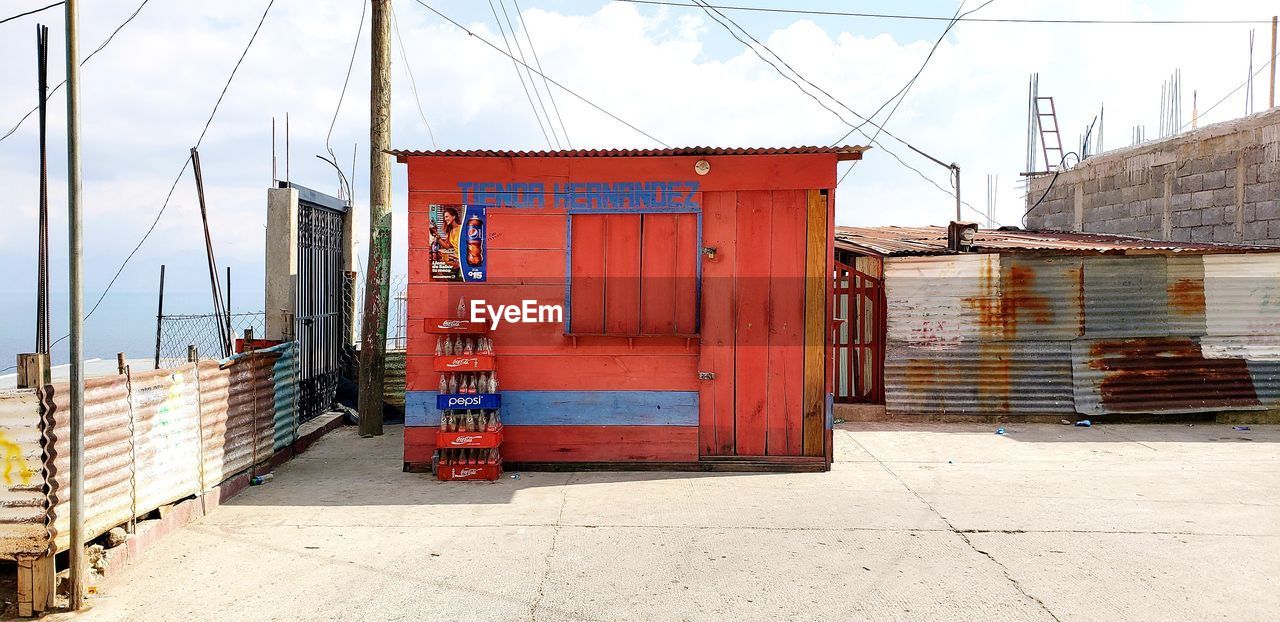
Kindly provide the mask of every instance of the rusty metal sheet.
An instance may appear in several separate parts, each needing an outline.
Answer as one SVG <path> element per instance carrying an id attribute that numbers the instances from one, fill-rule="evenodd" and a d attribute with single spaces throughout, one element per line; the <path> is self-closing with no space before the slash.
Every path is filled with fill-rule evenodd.
<path id="1" fill-rule="evenodd" d="M 1072 256 L 1050 257 L 1010 256 L 1001 256 L 1002 278 L 1000 304 L 1001 312 L 996 318 L 1000 323 L 993 323 L 986 332 L 993 338 L 1026 341 L 1038 341 L 1049 340 L 1064 341 L 1076 339 L 1084 331 L 1083 280 L 1083 266 L 1081 258 Z"/>
<path id="2" fill-rule="evenodd" d="M 1036 342 L 970 342 L 945 350 L 915 348 L 902 343 L 889 342 L 885 363 L 886 411 L 890 414 L 916 415 L 1066 414 L 1074 412 L 1071 378 L 1072 371 L 1070 342 L 1060 341 Z"/>
<path id="3" fill-rule="evenodd" d="M 43 457 L 39 399 L 35 389 L 0 391 L 0 449 L 3 453 L 4 461 L 2 469 L 3 485 L 0 489 L 0 559 L 14 560 L 18 556 L 44 553 L 49 547 L 49 535 L 45 524 L 46 500 L 44 493 Z"/>
<path id="4" fill-rule="evenodd" d="M 206 487 L 211 487 L 252 466 L 270 459 L 274 451 L 275 427 L 274 364 L 278 354 L 256 352 L 236 357 L 226 362 L 226 370 L 211 362 L 202 363 L 200 369 L 200 387 L 202 396 L 203 440 Z"/>
<path id="5" fill-rule="evenodd" d="M 133 411 L 133 445 L 135 460 L 136 513 L 145 513 L 163 505 L 196 494 L 200 491 L 200 431 L 199 396 L 193 363 L 174 368 L 143 372 L 132 375 L 130 400 Z"/>
<path id="6" fill-rule="evenodd" d="M 1078 412 L 1093 415 L 1119 413 L 1185 413 L 1265 409 L 1254 386 L 1254 379 L 1247 361 L 1237 358 L 1205 358 L 1198 340 L 1186 337 L 1149 337 L 1111 340 L 1083 340 L 1072 343 L 1072 354 L 1075 404 Z"/>
<path id="7" fill-rule="evenodd" d="M 127 379 L 122 375 L 85 379 L 85 538 L 91 539 L 118 525 L 126 523 L 134 516 L 133 475 L 133 449 Z M 65 550 L 69 544 L 69 469 L 70 465 L 69 410 L 69 385 L 66 381 L 44 386 L 40 392 L 44 410 L 43 419 L 46 448 L 45 466 L 52 504 L 51 515 L 51 531 L 58 550 Z"/>
<path id="8" fill-rule="evenodd" d="M 1166 292 L 1169 335 L 1201 336 L 1206 334 L 1206 312 L 1205 273 L 1203 256 L 1195 255 L 1173 256 L 1165 258 L 1166 266 Z"/>
<path id="9" fill-rule="evenodd" d="M 996 323 L 1000 313 L 1000 256 L 991 253 L 936 257 L 904 257 L 885 260 L 885 286 L 888 311 L 887 332 L 889 341 L 896 341 L 918 349 L 939 351 L 957 348 L 963 343 L 980 339 L 984 324 Z"/>
<path id="10" fill-rule="evenodd" d="M 1164 336 L 1169 334 L 1167 295 L 1167 278 L 1165 258 L 1160 256 L 1136 256 L 1132 257 L 1082 257 L 1084 269 L 1084 306 L 1085 310 L 1084 335 L 1089 338 Z"/>

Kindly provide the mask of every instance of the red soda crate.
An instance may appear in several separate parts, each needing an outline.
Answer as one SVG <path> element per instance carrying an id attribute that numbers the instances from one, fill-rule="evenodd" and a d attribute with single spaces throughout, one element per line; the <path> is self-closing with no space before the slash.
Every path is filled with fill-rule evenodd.
<path id="1" fill-rule="evenodd" d="M 499 426 L 495 431 L 473 432 L 455 431 L 457 432 L 437 431 L 436 444 L 439 449 L 469 448 L 496 448 L 503 442 L 503 427 Z"/>
<path id="2" fill-rule="evenodd" d="M 496 464 L 470 465 L 461 464 L 439 465 L 437 475 L 439 481 L 494 481 L 498 479 L 502 470 L 500 461 Z"/>
<path id="3" fill-rule="evenodd" d="M 495 358 L 493 354 L 485 354 L 458 355 L 447 355 L 435 356 L 433 363 L 434 371 L 439 372 L 493 371 L 495 367 Z"/>
<path id="4" fill-rule="evenodd" d="M 449 318 L 426 318 L 424 321 L 425 331 L 430 334 L 483 334 L 488 332 L 488 327 L 484 322 L 476 323 L 465 320 Z"/>

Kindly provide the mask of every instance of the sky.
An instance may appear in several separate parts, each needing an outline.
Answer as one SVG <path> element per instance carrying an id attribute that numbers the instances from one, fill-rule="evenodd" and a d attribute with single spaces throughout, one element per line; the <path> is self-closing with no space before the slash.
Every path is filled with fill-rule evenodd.
<path id="1" fill-rule="evenodd" d="M 1023 200 L 1018 174 L 1025 168 L 1028 75 L 1039 71 L 1041 95 L 1053 96 L 1068 151 L 1105 104 L 1104 149 L 1129 146 L 1134 125 L 1145 125 L 1149 139 L 1158 133 L 1162 81 L 1181 69 L 1183 121 L 1190 123 L 1193 90 L 1203 125 L 1245 113 L 1245 89 L 1203 112 L 1244 82 L 1249 72 L 1249 31 L 1256 27 L 1254 70 L 1269 57 L 1268 5 L 1257 1 L 994 0 L 972 18 L 1258 20 L 1258 24 L 1192 25 L 960 23 L 948 34 L 887 125 L 887 132 L 961 169 L 965 201 L 982 211 L 987 204 L 987 175 L 998 175 L 996 222 L 1020 225 Z M 108 333 L 120 318 L 153 316 L 159 265 L 167 264 L 167 288 L 190 314 L 206 312 L 207 271 L 194 182 L 189 172 L 173 184 L 269 0 L 214 2 L 147 0 L 138 15 L 81 71 L 85 292 L 90 307 L 153 222 L 155 230 L 128 263 L 86 331 Z M 778 146 L 830 144 L 850 128 L 764 63 L 699 8 L 599 0 L 504 0 L 522 45 L 532 41 L 544 73 L 590 101 L 672 146 Z M 284 121 L 289 117 L 288 177 L 294 182 L 336 195 L 338 184 L 333 168 L 316 157 L 331 147 L 349 175 L 354 163 L 356 231 L 365 231 L 368 193 L 368 21 L 364 23 L 346 96 L 339 100 L 365 5 L 358 0 L 275 0 L 218 109 L 200 148 L 213 242 L 219 263 L 232 268 L 236 311 L 261 310 L 266 190 L 272 179 L 272 122 L 275 118 L 278 176 L 286 177 Z M 548 149 L 548 144 L 510 60 L 478 39 L 506 48 L 488 1 L 423 0 L 468 28 L 473 36 L 444 21 L 413 0 L 392 0 L 401 44 L 393 42 L 393 146 L 408 149 Z M 805 77 L 863 116 L 871 115 L 918 70 L 947 22 L 725 10 L 727 14 Z M 885 134 L 843 180 L 836 193 L 836 220 L 839 225 L 944 224 L 955 215 L 947 171 Z M 6 207 L 0 239 L 0 368 L 10 356 L 6 344 L 31 341 L 38 186 L 37 136 L 34 116 L 0 144 L 0 192 Z M 62 11 L 55 9 L 0 24 L 0 135 L 36 103 L 34 29 L 37 22 L 51 26 L 50 84 L 65 77 Z M 554 86 L 550 87 L 569 141 L 575 148 L 656 147 L 656 143 Z M 56 293 L 66 291 L 65 101 L 60 92 L 50 102 L 51 283 Z M 723 5 L 951 16 L 960 4 L 954 1 L 722 0 Z M 81 55 L 91 52 L 137 8 L 142 0 L 81 1 Z M 399 164 L 394 173 L 394 272 L 405 273 L 405 173 Z M 45 5 L 48 0 L 10 0 L 0 5 L 0 18 Z M 1255 107 L 1266 107 L 1267 72 L 1255 79 Z M 65 326 L 66 307 L 54 301 L 55 334 Z M 867 144 L 867 137 L 855 133 L 845 143 Z"/>

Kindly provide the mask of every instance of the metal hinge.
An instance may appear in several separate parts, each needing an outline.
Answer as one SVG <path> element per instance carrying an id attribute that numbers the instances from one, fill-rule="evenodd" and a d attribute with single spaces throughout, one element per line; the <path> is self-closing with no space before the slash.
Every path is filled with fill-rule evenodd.
<path id="1" fill-rule="evenodd" d="M 698 374 L 698 380 L 714 380 L 716 376 L 714 372 L 707 372 L 700 371 Z"/>

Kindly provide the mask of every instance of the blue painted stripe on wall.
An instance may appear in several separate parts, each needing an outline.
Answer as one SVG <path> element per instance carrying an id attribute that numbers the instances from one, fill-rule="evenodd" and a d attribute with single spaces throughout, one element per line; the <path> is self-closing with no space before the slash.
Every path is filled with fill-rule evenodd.
<path id="1" fill-rule="evenodd" d="M 698 422 L 698 392 L 638 391 L 509 391 L 502 393 L 501 417 L 505 425 L 601 425 L 632 426 L 696 426 Z M 438 424 L 440 413 L 435 407 L 435 392 L 406 392 L 406 426 L 429 426 Z"/>

